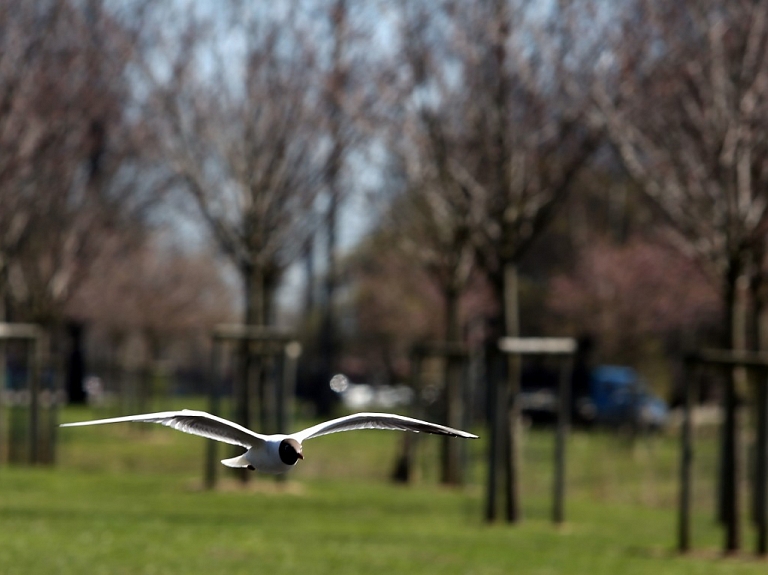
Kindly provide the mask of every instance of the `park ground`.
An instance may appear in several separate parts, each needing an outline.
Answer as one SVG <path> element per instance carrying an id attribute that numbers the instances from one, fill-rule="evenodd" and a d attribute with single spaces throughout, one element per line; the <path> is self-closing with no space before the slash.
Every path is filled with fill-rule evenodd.
<path id="1" fill-rule="evenodd" d="M 369 431 L 331 435 L 305 445 L 306 460 L 283 483 L 257 474 L 246 488 L 224 476 L 215 491 L 201 490 L 204 440 L 157 426 L 136 424 L 60 430 L 58 462 L 54 468 L 0 467 L 0 574 L 50 574 L 288 574 L 509 574 L 737 574 L 766 573 L 768 563 L 746 552 L 737 557 L 723 557 L 719 551 L 722 535 L 713 518 L 716 430 L 701 430 L 697 442 L 693 552 L 685 557 L 674 553 L 678 459 L 675 433 L 636 440 L 620 433 L 576 432 L 569 438 L 567 522 L 558 528 L 550 523 L 552 431 L 534 428 L 526 433 L 523 481 L 524 519 L 519 526 L 482 523 L 484 441 L 468 442 L 468 484 L 462 488 L 445 488 L 435 481 L 439 438 L 427 437 L 420 443 L 419 480 L 409 487 L 394 485 L 388 479 L 402 435 L 396 433 Z M 106 414 L 102 412 L 68 408 L 61 413 L 62 422 Z M 745 548 L 752 548 L 753 532 L 745 522 Z"/>

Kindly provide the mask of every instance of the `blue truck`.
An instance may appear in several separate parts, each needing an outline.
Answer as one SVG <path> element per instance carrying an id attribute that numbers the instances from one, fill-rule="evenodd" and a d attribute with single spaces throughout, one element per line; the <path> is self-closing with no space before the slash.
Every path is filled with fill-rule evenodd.
<path id="1" fill-rule="evenodd" d="M 588 379 L 585 386 L 574 386 L 572 397 L 572 419 L 578 424 L 618 427 L 628 425 L 643 429 L 656 430 L 663 428 L 666 424 L 669 416 L 669 407 L 665 401 L 653 393 L 635 370 L 629 366 L 601 365 L 589 370 Z M 535 421 L 542 422 L 554 420 L 557 408 L 557 376 L 542 369 L 534 369 L 523 372 L 520 400 L 523 414 Z"/>

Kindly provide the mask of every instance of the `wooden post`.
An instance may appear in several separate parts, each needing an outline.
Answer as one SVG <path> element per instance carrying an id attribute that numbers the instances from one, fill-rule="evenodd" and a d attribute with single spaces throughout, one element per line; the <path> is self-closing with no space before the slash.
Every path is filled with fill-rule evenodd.
<path id="1" fill-rule="evenodd" d="M 740 549 L 741 537 L 738 492 L 738 462 L 737 451 L 738 447 L 737 392 L 734 384 L 733 367 L 760 369 L 763 373 L 768 366 L 768 354 L 741 350 L 715 350 L 702 350 L 687 359 L 692 364 L 706 364 L 720 366 L 727 369 L 725 396 L 725 419 L 723 427 L 722 456 L 722 519 L 725 523 L 726 533 L 724 544 L 724 553 L 732 553 Z M 765 413 L 768 409 L 767 387 L 768 383 L 763 378 L 760 382 L 761 389 L 758 393 L 758 409 L 756 461 L 755 520 L 758 526 L 757 548 L 759 554 L 765 554 L 766 540 L 766 478 L 768 472 L 766 468 L 768 433 Z M 685 486 L 681 484 L 681 524 L 683 520 L 683 498 L 682 491 Z M 680 545 L 690 543 L 681 537 Z M 680 533 L 684 534 L 683 526 Z"/>
<path id="2" fill-rule="evenodd" d="M 572 357 L 577 349 L 577 341 L 572 338 L 536 338 L 506 337 L 499 340 L 497 348 L 508 355 L 507 364 L 510 370 L 518 371 L 520 358 L 524 355 L 559 355 L 566 356 L 562 363 L 558 392 L 558 426 L 556 434 L 553 520 L 558 523 L 562 521 L 564 516 L 565 470 L 565 444 L 569 419 L 570 401 L 569 387 L 572 369 Z M 508 393 L 516 395 L 519 389 L 514 388 L 510 391 L 510 386 L 506 386 L 497 392 L 499 397 L 496 402 L 503 410 L 509 404 L 509 411 L 515 413 L 508 422 L 501 424 L 510 426 L 509 430 L 503 430 L 499 442 L 508 441 L 500 447 L 506 452 L 507 504 L 507 518 L 509 522 L 515 522 L 520 520 L 519 495 L 519 461 L 513 460 L 520 457 L 520 445 L 510 445 L 515 441 L 520 441 L 519 401 L 509 398 Z M 510 381 L 517 377 L 519 388 L 519 374 L 507 376 Z"/>
<path id="3" fill-rule="evenodd" d="M 220 409 L 220 366 L 221 348 L 223 344 L 219 339 L 213 337 L 212 342 L 210 366 L 208 386 L 209 396 L 209 412 L 214 415 L 219 415 Z M 208 440 L 206 447 L 204 478 L 204 487 L 209 490 L 214 489 L 216 485 L 217 477 L 217 442 L 213 440 Z"/>
<path id="4" fill-rule="evenodd" d="M 486 409 L 489 431 L 487 484 L 486 497 L 485 518 L 487 522 L 494 522 L 497 517 L 497 497 L 500 453 L 500 437 L 501 433 L 500 416 L 499 394 L 501 374 L 501 358 L 496 346 L 490 345 L 486 351 L 487 371 L 487 388 Z"/>
<path id="5" fill-rule="evenodd" d="M 30 396 L 26 399 L 23 393 L 16 393 L 9 406 L 8 419 L 7 454 L 8 462 L 19 463 L 33 463 L 37 461 L 38 446 L 37 441 L 38 436 L 39 413 L 32 411 L 33 397 L 39 389 L 36 379 L 36 364 L 37 358 L 35 353 L 41 331 L 36 324 L 10 323 L 0 322 L 0 383 L 0 392 L 4 393 L 6 388 L 5 379 L 7 366 L 6 347 L 6 342 L 10 340 L 25 341 L 27 346 L 27 390 Z M 36 425 L 34 432 L 29 428 L 32 424 Z M 25 405 L 27 399 L 30 403 L 29 407 Z M 0 458 L 2 455 L 2 448 L 0 448 Z M 3 407 L 0 403 L 0 412 Z"/>
<path id="6" fill-rule="evenodd" d="M 427 358 L 439 358 L 443 360 L 443 381 L 445 385 L 444 423 L 452 427 L 460 428 L 464 425 L 462 398 L 467 386 L 463 384 L 465 376 L 464 369 L 469 353 L 465 344 L 458 341 L 424 341 L 413 345 L 410 351 L 411 377 L 411 386 L 417 396 L 411 414 L 418 419 L 421 408 L 421 386 L 420 382 L 422 362 Z M 440 441 L 440 460 L 439 465 L 441 482 L 454 485 L 462 483 L 463 478 L 464 450 L 455 441 L 447 443 Z M 403 437 L 402 449 L 397 459 L 392 476 L 395 481 L 408 482 L 412 471 L 413 457 L 418 441 L 418 437 L 410 434 Z"/>
<path id="7" fill-rule="evenodd" d="M 564 521 L 565 513 L 564 509 L 565 501 L 566 444 L 570 422 L 571 402 L 571 391 L 572 357 L 566 356 L 561 362 L 558 390 L 558 407 L 555 452 L 553 507 L 553 522 L 559 524 Z"/>
<path id="8" fill-rule="evenodd" d="M 295 389 L 298 360 L 302 351 L 301 345 L 297 341 L 293 341 L 286 344 L 283 351 L 281 380 L 278 386 L 276 399 L 277 405 L 277 433 L 289 433 L 292 422 L 292 416 L 294 407 L 293 402 L 293 398 L 295 394 Z"/>
<path id="9" fill-rule="evenodd" d="M 236 375 L 234 379 L 233 408 L 235 422 L 247 428 L 251 428 L 252 412 L 252 387 L 254 365 L 251 359 L 251 349 L 250 342 L 246 337 L 239 340 L 236 367 Z M 244 486 L 249 482 L 250 476 L 247 469 L 233 469 L 232 472 Z M 238 456 L 242 450 L 238 447 L 230 449 L 231 456 Z"/>
<path id="10" fill-rule="evenodd" d="M 445 358 L 445 371 L 444 375 L 445 387 L 445 421 L 448 426 L 460 429 L 463 421 L 462 412 L 462 406 L 460 401 L 463 396 L 462 389 L 462 363 L 458 357 L 449 353 Z M 450 485 L 461 485 L 464 481 L 462 466 L 462 449 L 464 442 L 457 442 L 446 436 L 442 438 L 441 451 L 442 473 L 441 482 Z"/>
<path id="11" fill-rule="evenodd" d="M 727 372 L 725 395 L 725 412 L 723 442 L 723 497 L 725 529 L 725 540 L 724 549 L 727 554 L 739 551 L 741 543 L 740 522 L 740 511 L 738 497 L 738 480 L 737 395 L 734 374 L 732 369 Z"/>
<path id="12" fill-rule="evenodd" d="M 48 384 L 46 388 L 47 396 L 44 430 L 42 463 L 51 466 L 56 464 L 57 456 L 58 419 L 59 401 L 60 393 L 65 389 L 63 357 L 59 349 L 56 354 L 47 353 L 42 359 L 42 365 L 47 367 L 49 374 Z"/>
<path id="13" fill-rule="evenodd" d="M 402 436 L 400 451 L 395 460 L 395 464 L 390 477 L 394 482 L 406 484 L 417 479 L 418 473 L 416 462 L 418 434 L 407 433 Z M 413 417 L 421 419 L 421 368 L 423 352 L 419 347 L 413 347 L 410 351 L 409 359 L 410 367 L 410 386 L 414 393 L 414 399 L 410 414 Z"/>
<path id="14" fill-rule="evenodd" d="M 38 363 L 38 351 L 39 341 L 35 340 L 29 340 L 27 353 L 28 371 L 28 386 L 30 395 L 29 412 L 29 462 L 33 465 L 39 463 L 40 413 L 40 377 L 41 375 Z"/>
<path id="15" fill-rule="evenodd" d="M 6 445 L 6 438 L 4 434 L 6 422 L 5 421 L 5 408 L 4 399 L 7 388 L 8 389 L 6 380 L 7 368 L 7 344 L 5 338 L 0 338 L 0 466 L 5 461 L 7 456 Z M 0 301 L 0 307 L 4 303 Z"/>
<path id="16" fill-rule="evenodd" d="M 262 433 L 277 433 L 277 386 L 278 388 L 276 369 L 273 353 L 268 348 L 273 347 L 265 342 L 259 344 L 256 359 L 255 379 L 257 386 L 258 405 L 259 415 L 257 427 Z M 284 352 L 282 345 L 277 356 L 282 356 Z"/>
<path id="17" fill-rule="evenodd" d="M 286 387 L 286 378 L 290 376 L 291 381 L 295 380 L 296 367 L 295 362 L 301 353 L 301 347 L 292 334 L 266 326 L 236 324 L 220 324 L 212 332 L 212 373 L 216 372 L 221 361 L 221 352 L 219 348 L 227 342 L 231 342 L 237 351 L 236 374 L 233 392 L 235 419 L 242 425 L 242 421 L 250 421 L 251 386 L 254 378 L 260 381 L 259 388 L 261 431 L 269 433 L 274 427 L 287 426 L 288 420 L 284 410 L 295 387 L 293 383 Z M 276 376 L 272 374 L 272 383 L 267 385 L 263 379 L 267 376 L 266 367 L 273 364 L 276 357 L 284 364 L 281 382 L 276 387 L 275 382 Z M 248 482 L 250 475 L 246 469 L 237 469 L 235 474 L 243 484 Z M 218 387 L 211 387 L 210 401 L 215 402 L 218 410 L 218 403 L 221 392 Z M 206 461 L 212 461 L 215 470 L 215 451 L 207 455 Z M 269 414 L 264 411 L 265 405 L 270 405 Z M 281 399 L 277 393 L 285 394 Z M 239 449 L 235 452 L 239 454 L 243 451 Z M 210 471 L 206 465 L 206 475 Z"/>
<path id="18" fill-rule="evenodd" d="M 680 476 L 679 509 L 678 534 L 678 552 L 683 553 L 690 551 L 690 525 L 691 503 L 691 472 L 693 457 L 692 414 L 694 392 L 693 369 L 692 361 L 686 358 L 684 362 L 683 380 L 684 392 L 683 417 L 681 433 L 681 453 Z"/>
<path id="19" fill-rule="evenodd" d="M 756 553 L 761 556 L 768 554 L 768 381 L 764 370 L 761 374 L 762 380 L 758 383 L 757 396 L 757 425 L 755 489 L 754 497 L 755 503 L 755 521 L 757 529 L 756 548 Z"/>
<path id="20" fill-rule="evenodd" d="M 502 422 L 502 434 L 501 438 L 504 468 L 506 501 L 505 514 L 508 523 L 518 523 L 522 518 L 520 472 L 522 457 L 522 423 L 520 403 L 520 357 L 507 357 L 508 368 L 507 377 L 502 383 L 499 393 L 499 400 Z"/>

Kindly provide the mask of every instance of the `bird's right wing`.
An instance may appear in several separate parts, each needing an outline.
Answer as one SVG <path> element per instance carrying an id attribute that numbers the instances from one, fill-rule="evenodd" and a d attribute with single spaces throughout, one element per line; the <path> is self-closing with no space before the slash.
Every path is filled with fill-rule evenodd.
<path id="1" fill-rule="evenodd" d="M 377 429 L 419 432 L 467 438 L 478 438 L 474 434 L 442 425 L 395 414 L 381 413 L 357 413 L 321 423 L 291 435 L 300 442 L 312 438 L 333 433 L 361 429 Z"/>
<path id="2" fill-rule="evenodd" d="M 265 437 L 235 423 L 205 412 L 185 409 L 186 410 L 153 413 L 78 422 L 61 424 L 62 427 L 68 427 L 94 425 L 127 422 L 143 422 L 158 423 L 181 431 L 249 449 L 264 442 Z"/>

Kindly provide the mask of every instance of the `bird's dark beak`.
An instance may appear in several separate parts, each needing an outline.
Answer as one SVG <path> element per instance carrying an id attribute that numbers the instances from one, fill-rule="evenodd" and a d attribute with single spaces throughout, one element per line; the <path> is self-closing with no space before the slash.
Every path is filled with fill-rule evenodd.
<path id="1" fill-rule="evenodd" d="M 304 460 L 304 457 L 302 452 L 298 452 L 297 455 L 298 458 L 302 460 Z"/>

